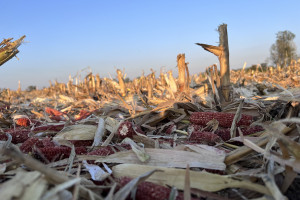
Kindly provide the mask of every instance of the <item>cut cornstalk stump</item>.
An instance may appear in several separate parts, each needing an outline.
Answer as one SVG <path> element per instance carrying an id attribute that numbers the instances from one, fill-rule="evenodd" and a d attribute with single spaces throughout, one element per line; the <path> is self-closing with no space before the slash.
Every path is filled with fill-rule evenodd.
<path id="1" fill-rule="evenodd" d="M 220 72 L 221 78 L 220 76 L 221 84 L 221 88 L 222 94 L 227 102 L 230 101 L 230 76 L 229 55 L 228 37 L 227 32 L 227 24 L 222 24 L 218 27 L 219 37 L 219 46 L 207 45 L 208 44 L 197 43 L 195 44 L 199 45 L 207 51 L 211 52 L 212 53 L 218 57 L 220 64 Z"/>
<path id="2" fill-rule="evenodd" d="M 185 62 L 185 54 L 178 54 L 177 58 L 178 72 L 178 83 L 180 92 L 184 92 L 185 91 L 186 83 L 185 85 L 186 80 L 185 67 L 186 69 Z"/>
<path id="3" fill-rule="evenodd" d="M 185 62 L 185 54 L 178 54 L 177 58 L 178 72 L 178 79 L 179 91 L 182 92 L 188 92 L 189 86 L 189 76 L 188 63 Z"/>
<path id="4" fill-rule="evenodd" d="M 123 76 L 123 72 L 122 74 L 121 70 L 118 69 L 117 72 L 118 79 L 120 88 L 121 95 L 124 96 L 126 95 L 125 82 L 124 84 Z"/>

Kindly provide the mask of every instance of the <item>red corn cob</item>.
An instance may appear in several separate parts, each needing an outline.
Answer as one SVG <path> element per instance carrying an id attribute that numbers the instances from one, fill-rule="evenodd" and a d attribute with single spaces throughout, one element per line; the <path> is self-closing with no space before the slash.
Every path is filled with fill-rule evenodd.
<path id="1" fill-rule="evenodd" d="M 165 133 L 169 135 L 170 134 L 171 134 L 176 131 L 176 126 L 177 125 L 173 124 L 169 126 L 165 132 Z"/>
<path id="2" fill-rule="evenodd" d="M 126 122 L 122 122 L 119 127 L 117 132 L 119 136 L 119 137 L 124 138 L 128 137 L 132 138 L 133 134 L 135 134 L 134 130 L 133 129 L 133 124 L 131 122 L 125 121 Z"/>
<path id="3" fill-rule="evenodd" d="M 219 129 L 221 130 L 216 130 L 215 133 L 216 134 L 220 137 L 221 137 L 223 141 L 227 141 L 230 140 L 231 136 L 230 135 L 230 129 Z"/>
<path id="4" fill-rule="evenodd" d="M 123 144 L 119 145 L 115 145 L 114 147 L 115 147 L 114 149 L 113 146 L 111 146 L 100 147 L 100 148 L 95 150 L 88 153 L 87 155 L 92 155 L 107 156 L 115 153 L 116 152 L 120 152 L 120 147 L 123 148 L 127 149 L 125 150 L 130 150 L 131 148 L 131 146 L 127 144 Z"/>
<path id="5" fill-rule="evenodd" d="M 39 142 L 39 138 L 34 137 L 30 137 L 32 138 L 29 138 L 23 143 L 22 144 L 20 147 L 20 150 L 25 153 L 27 153 L 31 151 L 32 151 L 33 146 L 37 144 Z"/>
<path id="6" fill-rule="evenodd" d="M 115 152 L 112 148 L 111 146 L 107 146 L 105 147 L 101 147 L 98 149 L 90 152 L 86 155 L 94 155 L 103 156 L 107 156 L 115 153 Z"/>
<path id="7" fill-rule="evenodd" d="M 50 138 L 46 138 L 42 139 L 36 137 L 32 137 L 30 138 L 29 138 L 20 146 L 20 150 L 25 153 L 31 152 L 32 151 L 34 147 L 40 148 L 49 147 L 54 147 L 55 145 L 51 140 Z"/>
<path id="8" fill-rule="evenodd" d="M 241 128 L 241 130 L 244 136 L 245 135 L 249 135 L 265 130 L 260 126 L 253 126 L 255 127 Z M 221 137 L 223 141 L 226 141 L 230 139 L 230 129 L 222 129 L 218 130 L 214 133 Z M 236 136 L 239 136 L 239 132 L 237 130 L 236 132 Z"/>
<path id="9" fill-rule="evenodd" d="M 211 132 L 193 132 L 190 137 L 189 140 L 189 141 L 198 143 L 213 144 L 217 143 L 222 141 L 222 140 L 218 135 Z"/>
<path id="10" fill-rule="evenodd" d="M 75 151 L 77 155 L 80 155 L 87 154 L 87 149 L 86 148 L 82 146 L 83 147 L 75 147 Z"/>
<path id="11" fill-rule="evenodd" d="M 30 125 L 30 122 L 28 118 L 19 118 L 16 120 L 16 124 L 20 126 L 27 127 Z"/>
<path id="12" fill-rule="evenodd" d="M 47 138 L 44 138 L 41 140 L 43 147 L 55 147 L 55 146 L 54 142 L 50 139 L 52 138 L 45 137 Z"/>
<path id="13" fill-rule="evenodd" d="M 137 200 L 162 200 L 169 199 L 170 194 L 172 189 L 162 186 L 149 182 L 141 182 L 137 187 L 135 198 Z M 127 177 L 123 177 L 118 180 L 118 181 L 121 187 L 125 186 L 128 183 L 133 179 Z M 182 192 L 181 194 L 180 192 L 176 198 L 176 200 L 184 200 Z"/>
<path id="14" fill-rule="evenodd" d="M 12 136 L 12 141 L 10 141 L 14 144 L 22 143 L 26 141 L 29 138 L 28 133 L 29 135 L 29 131 L 27 130 L 13 129 L 12 129 L 5 131 L 8 133 Z M 8 138 L 5 133 L 1 133 L 3 134 L 0 134 L 0 140 L 7 140 Z"/>
<path id="15" fill-rule="evenodd" d="M 79 120 L 81 120 L 87 118 L 88 116 L 92 114 L 92 113 L 88 111 L 83 109 L 82 111 L 81 109 L 79 114 L 78 117 L 77 117 L 74 119 L 78 121 Z"/>
<path id="16" fill-rule="evenodd" d="M 34 137 L 32 137 L 28 139 L 20 146 L 21 151 L 25 153 L 31 152 L 34 146 L 39 148 L 50 147 L 55 147 L 55 143 L 51 141 L 51 138 L 47 138 L 41 139 Z M 80 141 L 82 140 L 70 140 L 71 143 L 74 144 L 75 147 L 82 147 L 91 146 L 93 142 L 92 140 Z"/>
<path id="17" fill-rule="evenodd" d="M 79 147 L 84 146 L 84 147 L 88 146 L 92 146 L 93 142 L 93 140 L 69 140 L 75 147 Z"/>
<path id="18" fill-rule="evenodd" d="M 47 160 L 52 161 L 56 161 L 60 159 L 68 158 L 69 157 L 71 152 L 71 148 L 69 147 L 58 146 L 56 147 L 47 147 L 39 148 L 37 151 L 37 148 L 34 152 L 35 157 L 38 158 L 40 157 L 39 154 L 42 154 Z M 82 147 L 76 147 L 75 150 L 76 154 L 85 154 L 87 153 L 86 148 Z"/>
<path id="19" fill-rule="evenodd" d="M 195 124 L 190 124 L 187 129 L 187 132 L 190 134 L 194 132 L 199 131 L 203 128 L 204 128 L 204 126 Z"/>
<path id="20" fill-rule="evenodd" d="M 50 116 L 50 119 L 53 120 L 58 121 L 56 122 L 62 121 L 66 121 L 66 119 L 62 116 Z"/>
<path id="21" fill-rule="evenodd" d="M 45 131 L 59 131 L 63 129 L 64 128 L 64 124 L 59 124 L 61 125 L 51 125 L 41 126 L 34 128 L 33 132 L 34 130 L 34 132 Z"/>
<path id="22" fill-rule="evenodd" d="M 260 126 L 253 126 L 255 127 L 243 128 L 241 129 L 242 133 L 244 134 L 242 135 L 249 135 L 259 132 L 264 131 L 264 129 Z"/>
<path id="23" fill-rule="evenodd" d="M 45 110 L 45 112 L 49 114 L 49 115 L 58 116 L 62 116 L 63 114 L 63 113 L 57 110 L 52 108 L 46 107 Z"/>
<path id="24" fill-rule="evenodd" d="M 194 124 L 201 125 L 205 126 L 207 123 L 213 119 L 215 119 L 219 122 L 219 126 L 227 128 L 230 128 L 232 124 L 235 114 L 231 113 L 210 112 L 193 112 L 190 117 L 190 121 Z M 249 115 L 243 115 L 242 113 L 241 118 L 237 124 L 237 126 L 248 126 L 252 123 L 253 119 L 253 117 Z"/>

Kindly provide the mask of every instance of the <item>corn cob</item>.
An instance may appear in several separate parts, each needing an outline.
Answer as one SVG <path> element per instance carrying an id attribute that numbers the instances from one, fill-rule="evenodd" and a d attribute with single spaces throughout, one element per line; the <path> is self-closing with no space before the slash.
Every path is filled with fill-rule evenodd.
<path id="1" fill-rule="evenodd" d="M 51 147 L 55 147 L 55 143 L 53 142 L 52 142 L 51 138 L 48 138 L 40 139 L 36 137 L 32 137 L 28 139 L 20 146 L 20 150 L 25 153 L 31 152 L 34 146 L 38 148 Z M 71 140 L 68 142 L 71 142 L 76 147 L 82 147 L 91 146 L 93 142 L 92 140 L 80 141 L 82 140 Z"/>
<path id="2" fill-rule="evenodd" d="M 84 147 L 88 146 L 92 146 L 93 142 L 93 140 L 69 140 L 69 142 L 71 142 L 75 147 L 79 147 L 84 146 Z"/>
<path id="3" fill-rule="evenodd" d="M 222 140 L 218 135 L 211 132 L 193 132 L 190 137 L 189 140 L 191 142 L 199 143 L 204 144 L 208 144 L 213 145 L 213 144 L 221 142 Z"/>
<path id="4" fill-rule="evenodd" d="M 71 148 L 69 147 L 57 146 L 55 147 L 46 147 L 34 149 L 33 154 L 35 158 L 42 160 L 40 156 L 44 156 L 48 161 L 55 161 L 69 157 L 71 152 Z M 75 150 L 76 154 L 86 154 L 87 152 L 85 147 L 76 147 Z M 43 155 L 40 155 L 41 154 Z"/>
<path id="5" fill-rule="evenodd" d="M 169 135 L 176 131 L 176 126 L 177 125 L 173 124 L 171 125 L 166 129 L 165 133 Z"/>
<path id="6" fill-rule="evenodd" d="M 260 126 L 255 126 L 253 127 L 241 128 L 241 130 L 244 136 L 245 135 L 249 135 L 265 130 Z M 229 128 L 227 129 L 220 129 L 215 132 L 215 134 L 216 134 L 221 137 L 223 141 L 231 140 L 230 139 L 230 130 Z M 236 132 L 236 136 L 239 136 L 239 132 L 237 130 Z"/>
<path id="7" fill-rule="evenodd" d="M 232 124 L 235 114 L 231 113 L 227 113 L 211 112 L 193 112 L 190 117 L 190 121 L 194 124 L 201 125 L 205 126 L 207 123 L 213 119 L 215 119 L 219 122 L 219 126 L 227 128 L 230 128 Z M 242 118 L 238 121 L 237 126 L 248 126 L 252 123 L 253 119 L 253 117 L 249 115 L 243 115 L 242 113 L 241 117 Z"/>
<path id="8" fill-rule="evenodd" d="M 249 135 L 259 132 L 264 131 L 263 127 L 259 126 L 254 126 L 252 127 L 246 128 L 242 128 L 241 130 L 244 136 L 245 135 Z M 238 135 L 239 135 L 238 131 L 237 134 Z"/>
<path id="9" fill-rule="evenodd" d="M 50 119 L 55 121 L 58 122 L 62 121 L 66 121 L 66 119 L 62 116 L 50 116 Z"/>
<path id="10" fill-rule="evenodd" d="M 45 137 L 47 138 L 44 138 L 41 140 L 43 147 L 55 147 L 56 146 L 54 142 L 53 142 L 51 138 Z"/>
<path id="11" fill-rule="evenodd" d="M 28 152 L 32 151 L 33 146 L 37 144 L 39 142 L 39 138 L 34 137 L 30 137 L 32 138 L 29 138 L 23 143 L 22 144 L 20 147 L 20 150 L 25 153 L 30 153 Z"/>
<path id="12" fill-rule="evenodd" d="M 64 124 L 59 124 L 61 125 L 54 125 L 40 126 L 33 129 L 34 132 L 45 131 L 59 131 L 63 129 L 64 128 Z"/>
<path id="13" fill-rule="evenodd" d="M 103 156 L 107 156 L 115 153 L 115 152 L 112 148 L 111 146 L 107 146 L 105 147 L 101 147 L 98 149 L 90 152 L 86 155 L 94 155 Z"/>
<path id="14" fill-rule="evenodd" d="M 74 119 L 77 121 L 87 118 L 88 116 L 92 114 L 92 113 L 88 111 L 83 109 L 84 110 L 80 110 L 80 112 L 76 118 Z"/>
<path id="15" fill-rule="evenodd" d="M 133 129 L 133 124 L 131 122 L 125 121 L 126 122 L 122 122 L 119 127 L 117 133 L 120 138 L 125 138 L 127 137 L 132 138 L 132 137 L 135 133 Z"/>
<path id="16" fill-rule="evenodd" d="M 49 147 L 54 147 L 55 145 L 51 140 L 50 138 L 46 138 L 42 139 L 35 137 L 30 137 L 32 138 L 28 138 L 20 147 L 20 150 L 25 153 L 28 153 L 32 151 L 34 147 L 40 148 Z"/>
<path id="17" fill-rule="evenodd" d="M 49 115 L 56 116 L 62 116 L 63 114 L 63 113 L 55 109 L 48 107 L 46 107 L 45 110 L 45 112 L 49 114 Z"/>
<path id="18" fill-rule="evenodd" d="M 27 127 L 30 125 L 30 122 L 28 118 L 20 118 L 16 120 L 16 124 L 20 126 Z"/>
<path id="19" fill-rule="evenodd" d="M 162 186 L 149 182 L 141 182 L 137 187 L 135 198 L 137 200 L 162 200 L 169 199 L 170 194 L 172 189 Z M 118 181 L 121 187 L 125 186 L 128 183 L 133 179 L 127 177 L 123 177 L 118 180 Z M 183 194 L 181 193 L 179 193 L 176 198 L 176 200 L 183 200 Z"/>
<path id="20" fill-rule="evenodd" d="M 224 141 L 227 141 L 231 139 L 230 133 L 230 129 L 219 129 L 221 130 L 216 130 L 215 133 L 216 134 L 220 137 L 222 137 L 220 138 Z"/>
<path id="21" fill-rule="evenodd" d="M 29 135 L 29 130 L 13 129 L 9 129 L 11 130 L 6 130 L 6 133 L 9 133 L 12 137 L 12 141 L 10 141 L 14 144 L 22 143 L 24 142 L 29 138 L 28 133 Z M 7 140 L 8 138 L 5 133 L 1 133 L 3 134 L 0 134 L 0 140 Z"/>
<path id="22" fill-rule="evenodd" d="M 95 150 L 88 153 L 87 155 L 92 155 L 107 156 L 115 153 L 116 152 L 120 152 L 119 148 L 118 147 L 124 148 L 128 150 L 132 149 L 131 148 L 131 146 L 127 144 L 124 144 L 120 145 L 116 145 L 114 149 L 113 146 L 109 146 L 101 147 L 100 148 Z"/>

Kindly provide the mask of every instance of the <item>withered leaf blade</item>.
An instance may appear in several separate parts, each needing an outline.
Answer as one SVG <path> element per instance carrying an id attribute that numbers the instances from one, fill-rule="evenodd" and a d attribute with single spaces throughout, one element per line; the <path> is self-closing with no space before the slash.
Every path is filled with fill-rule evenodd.
<path id="1" fill-rule="evenodd" d="M 146 172 L 152 170 L 156 169 L 161 171 L 154 174 L 146 180 L 154 183 L 165 186 L 174 186 L 180 190 L 184 190 L 185 184 L 186 169 L 179 169 L 166 167 L 150 166 L 134 164 L 121 164 L 112 167 L 114 177 L 120 177 L 127 176 L 133 178 L 137 177 Z M 231 178 L 230 176 L 224 176 L 216 174 L 212 174 L 207 172 L 190 171 L 190 187 L 206 191 L 213 192 L 219 191 L 223 189 L 230 188 L 242 188 L 252 190 L 258 192 L 262 194 L 270 194 L 269 190 L 264 186 L 250 182 L 250 181 Z"/>
<path id="2" fill-rule="evenodd" d="M 22 171 L 18 171 L 16 175 L 10 180 L 2 184 L 1 188 L 0 189 L 1 199 L 7 199 L 7 200 L 16 198 L 20 198 L 23 194 L 23 193 L 26 189 L 28 187 L 36 180 L 40 177 L 41 177 L 41 173 L 36 171 L 30 172 Z"/>
<path id="3" fill-rule="evenodd" d="M 197 167 L 209 169 L 221 170 L 225 170 L 226 166 L 223 161 L 224 161 L 224 155 L 214 155 L 206 156 L 206 155 L 193 152 L 176 150 L 168 149 L 156 149 L 146 148 L 145 150 L 150 157 L 150 159 L 144 164 L 146 165 L 154 166 L 171 167 L 186 168 L 186 164 L 188 164 L 192 167 Z M 143 164 L 137 157 L 135 153 L 131 150 L 125 151 L 116 153 L 106 157 L 97 159 L 96 162 L 118 163 L 137 164 Z"/>
<path id="4" fill-rule="evenodd" d="M 59 140 L 63 139 L 68 140 L 93 140 L 97 129 L 97 127 L 92 125 L 85 125 L 79 124 L 81 125 L 75 125 L 69 126 L 65 128 L 54 137 L 55 140 Z"/>

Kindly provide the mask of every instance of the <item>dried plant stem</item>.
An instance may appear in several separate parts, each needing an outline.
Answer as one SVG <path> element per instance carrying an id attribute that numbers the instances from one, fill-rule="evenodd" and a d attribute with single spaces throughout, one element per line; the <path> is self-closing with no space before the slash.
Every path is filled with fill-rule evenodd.
<path id="1" fill-rule="evenodd" d="M 118 69 L 117 72 L 118 79 L 120 88 L 120 92 L 122 96 L 125 96 L 126 95 L 126 91 L 125 84 L 123 79 L 123 75 L 121 71 L 121 70 Z"/>
<path id="2" fill-rule="evenodd" d="M 226 156 L 225 161 L 224 161 L 226 165 L 234 164 L 235 163 L 246 156 L 253 152 L 254 150 L 246 146 L 243 146 L 233 151 Z M 256 142 L 255 143 L 256 145 L 261 147 L 262 146 L 266 145 L 269 141 L 269 137 L 268 136 L 264 136 Z M 285 134 L 289 133 L 292 129 L 293 131 L 293 127 L 287 127 L 283 129 L 282 133 Z"/>
<path id="3" fill-rule="evenodd" d="M 23 41 L 26 36 L 25 35 L 21 37 L 13 42 L 10 42 L 13 38 L 4 39 L 0 44 L 0 66 L 2 65 L 9 60 L 18 54 L 19 52 L 17 48 L 21 45 Z"/>
<path id="4" fill-rule="evenodd" d="M 151 99 L 153 96 L 153 88 L 152 83 L 150 75 L 147 79 L 147 87 L 148 95 L 148 99 Z"/>
<path id="5" fill-rule="evenodd" d="M 186 77 L 185 70 L 186 72 L 185 54 L 178 54 L 177 58 L 178 72 L 178 83 L 180 92 L 184 92 L 186 89 Z"/>
<path id="6" fill-rule="evenodd" d="M 225 101 L 230 101 L 230 76 L 229 55 L 228 39 L 227 30 L 227 24 L 222 24 L 218 27 L 219 35 L 219 46 L 208 45 L 206 44 L 196 43 L 196 44 L 201 46 L 201 47 L 217 56 L 219 60 L 220 64 L 221 85 L 221 87 L 222 93 L 225 99 Z"/>

